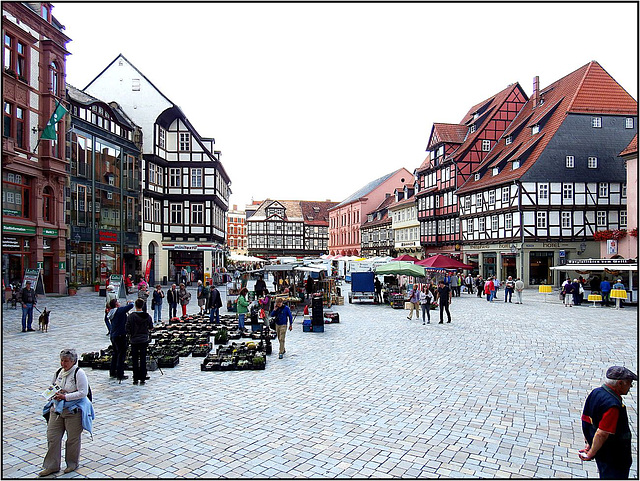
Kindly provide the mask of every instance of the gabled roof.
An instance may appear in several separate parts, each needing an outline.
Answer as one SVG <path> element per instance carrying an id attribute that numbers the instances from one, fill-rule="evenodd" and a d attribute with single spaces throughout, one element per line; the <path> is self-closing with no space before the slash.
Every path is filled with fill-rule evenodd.
<path id="1" fill-rule="evenodd" d="M 364 186 L 353 193 L 341 202 L 333 207 L 340 207 L 348 204 L 369 194 L 391 177 L 402 169 L 398 169 L 394 171 L 370 182 Z"/>
<path id="2" fill-rule="evenodd" d="M 637 102 L 612 78 L 606 72 L 597 62 L 593 61 L 559 79 L 541 91 L 540 97 L 545 101 L 534 106 L 534 98 L 529 99 L 495 146 L 483 164 L 474 171 L 483 175 L 477 182 L 472 175 L 457 191 L 460 194 L 512 181 L 520 178 L 533 166 L 566 118 L 569 113 L 597 114 L 637 115 Z M 544 120 L 544 126 L 540 133 L 532 136 L 529 126 Z M 506 163 L 521 158 L 523 161 L 518 169 L 511 169 Z M 599 106 L 598 97 L 593 95 L 593 89 L 597 84 L 603 103 Z M 491 166 L 501 166 L 502 170 L 494 177 L 490 171 Z M 505 145 L 504 138 L 513 133 L 512 145 Z"/>
<path id="3" fill-rule="evenodd" d="M 436 123 L 434 122 L 427 149 L 431 149 L 436 145 L 443 143 L 462 144 L 468 131 L 468 126 L 458 124 Z"/>
<path id="4" fill-rule="evenodd" d="M 637 146 L 637 134 L 636 134 L 629 144 L 619 155 L 620 156 L 627 156 L 632 154 L 636 154 L 636 156 L 638 151 Z"/>
<path id="5" fill-rule="evenodd" d="M 395 202 L 388 207 L 389 209 L 393 209 L 401 207 L 405 205 L 411 204 L 415 204 L 416 200 L 416 196 L 410 196 L 410 197 L 406 199 L 402 199 L 397 202 Z"/>
<path id="6" fill-rule="evenodd" d="M 280 200 L 266 199 L 247 220 L 247 222 L 258 222 L 267 220 L 266 210 L 273 206 L 283 207 L 285 210 L 284 220 L 291 222 L 302 222 L 307 225 L 329 226 L 329 217 L 328 210 L 338 203 L 329 201 L 313 201 L 291 200 Z"/>

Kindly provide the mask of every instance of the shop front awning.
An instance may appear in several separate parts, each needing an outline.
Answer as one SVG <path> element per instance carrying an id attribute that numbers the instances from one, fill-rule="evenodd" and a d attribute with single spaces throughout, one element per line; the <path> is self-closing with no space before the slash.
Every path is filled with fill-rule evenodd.
<path id="1" fill-rule="evenodd" d="M 324 272 L 328 269 L 326 267 L 322 268 L 323 267 L 307 266 L 298 266 L 300 267 L 296 267 L 292 270 L 303 272 L 308 272 L 317 273 Z"/>
<path id="2" fill-rule="evenodd" d="M 299 264 L 275 264 L 271 265 L 266 265 L 263 270 L 270 271 L 293 271 L 297 266 L 298 268 Z"/>
<path id="3" fill-rule="evenodd" d="M 606 269 L 612 271 L 638 271 L 638 264 L 568 264 L 566 265 L 550 267 L 551 270 L 566 271 L 603 271 Z"/>

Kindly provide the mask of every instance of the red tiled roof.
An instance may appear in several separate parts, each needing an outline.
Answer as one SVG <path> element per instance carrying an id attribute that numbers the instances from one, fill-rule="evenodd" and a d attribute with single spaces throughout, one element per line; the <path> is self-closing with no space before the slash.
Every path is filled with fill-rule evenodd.
<path id="1" fill-rule="evenodd" d="M 305 225 L 323 225 L 328 226 L 329 222 L 329 216 L 328 209 L 338 204 L 338 202 L 316 201 L 300 201 L 300 204 Z"/>
<path id="2" fill-rule="evenodd" d="M 525 151 L 530 150 L 528 157 L 518 169 L 504 168 L 496 177 L 487 172 L 476 182 L 473 175 L 457 190 L 460 194 L 512 181 L 524 175 L 540 156 L 570 111 L 582 113 L 623 114 L 627 112 L 621 109 L 625 104 L 629 114 L 637 115 L 637 103 L 600 66 L 597 62 L 590 62 L 555 82 L 545 89 L 541 90 L 544 103 L 534 107 L 533 99 L 529 99 L 490 154 L 487 159 L 491 159 L 491 165 L 497 165 L 503 161 L 514 160 L 518 157 L 513 155 L 513 146 L 505 146 L 504 137 L 507 133 L 517 131 L 519 132 L 511 142 L 519 146 L 518 156 Z M 531 130 L 525 127 L 533 122 L 529 120 L 534 117 L 541 119 L 546 118 L 546 122 L 539 135 L 541 137 L 535 145 L 531 145 Z M 594 85 L 598 85 L 602 96 L 602 105 L 598 105 L 597 99 L 589 93 Z M 616 104 L 621 110 L 613 111 L 613 99 L 617 99 Z M 488 166 L 486 162 L 475 170 L 483 170 Z M 622 99 L 622 94 L 627 96 L 626 100 Z M 633 103 L 633 109 L 629 108 Z"/>
<path id="3" fill-rule="evenodd" d="M 637 146 L 637 134 L 636 134 L 630 143 L 619 155 L 620 156 L 624 156 L 632 154 L 637 154 L 638 151 Z"/>
<path id="4" fill-rule="evenodd" d="M 450 143 L 459 144 L 463 143 L 468 130 L 468 129 L 465 125 L 440 123 L 434 123 L 433 126 L 428 149 L 440 143 Z"/>
<path id="5" fill-rule="evenodd" d="M 638 108 L 637 103 L 596 61 L 592 61 L 587 67 L 587 71 L 584 76 L 580 85 L 571 103 L 567 109 L 568 112 L 577 113 L 594 113 L 620 115 L 637 115 Z"/>

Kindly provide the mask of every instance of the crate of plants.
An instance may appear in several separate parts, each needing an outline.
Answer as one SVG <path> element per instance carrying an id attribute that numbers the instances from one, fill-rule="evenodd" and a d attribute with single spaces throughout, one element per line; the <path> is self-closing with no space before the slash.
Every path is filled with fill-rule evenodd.
<path id="1" fill-rule="evenodd" d="M 229 339 L 229 335 L 228 337 L 229 332 L 227 328 L 225 327 L 221 327 L 216 333 L 214 336 L 214 344 L 226 344 Z"/>
<path id="2" fill-rule="evenodd" d="M 172 368 L 178 365 L 179 363 L 179 356 L 177 355 L 164 355 L 162 356 L 157 358 L 157 363 L 158 367 L 163 368 Z"/>
<path id="3" fill-rule="evenodd" d="M 206 343 L 204 344 L 199 344 L 195 346 L 194 347 L 192 351 L 192 357 L 206 357 L 209 353 L 210 352 L 212 347 L 210 343 Z"/>
<path id="4" fill-rule="evenodd" d="M 78 361 L 78 366 L 81 367 L 93 367 L 94 364 L 96 360 L 100 358 L 100 352 L 90 352 L 88 353 L 82 353 L 79 360 Z"/>

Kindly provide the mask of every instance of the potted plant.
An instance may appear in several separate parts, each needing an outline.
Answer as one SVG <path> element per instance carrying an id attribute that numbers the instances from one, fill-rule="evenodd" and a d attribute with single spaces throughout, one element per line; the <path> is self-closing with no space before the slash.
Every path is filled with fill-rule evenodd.
<path id="1" fill-rule="evenodd" d="M 68 285 L 68 295 L 76 295 L 79 287 L 79 284 L 76 282 L 70 282 Z"/>
<path id="2" fill-rule="evenodd" d="M 100 288 L 100 281 L 96 280 L 95 280 L 93 284 L 95 292 L 99 292 Z"/>

